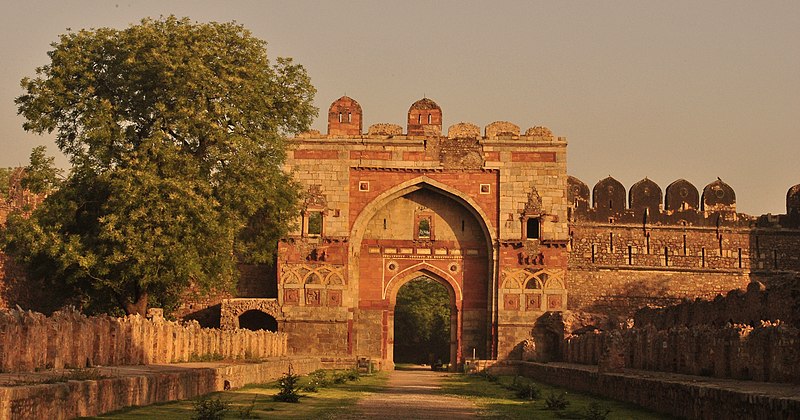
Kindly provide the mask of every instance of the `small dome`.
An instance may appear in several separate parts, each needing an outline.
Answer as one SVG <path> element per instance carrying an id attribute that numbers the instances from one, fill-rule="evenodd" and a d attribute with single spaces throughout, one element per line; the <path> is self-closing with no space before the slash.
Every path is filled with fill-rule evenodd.
<path id="1" fill-rule="evenodd" d="M 347 96 L 343 96 L 331 104 L 329 109 L 328 124 L 328 135 L 335 136 L 359 136 L 362 132 L 362 109 L 359 103 L 355 100 Z"/>
<path id="2" fill-rule="evenodd" d="M 448 138 L 452 139 L 459 138 L 476 138 L 480 137 L 480 129 L 477 125 L 470 123 L 465 122 L 461 122 L 448 127 Z"/>
<path id="3" fill-rule="evenodd" d="M 441 110 L 441 108 L 432 100 L 428 98 L 422 98 L 412 104 L 409 110 L 429 110 L 436 109 Z"/>
<path id="4" fill-rule="evenodd" d="M 488 138 L 504 137 L 513 136 L 519 136 L 520 132 L 519 126 L 507 121 L 495 121 L 485 127 L 485 136 Z"/>

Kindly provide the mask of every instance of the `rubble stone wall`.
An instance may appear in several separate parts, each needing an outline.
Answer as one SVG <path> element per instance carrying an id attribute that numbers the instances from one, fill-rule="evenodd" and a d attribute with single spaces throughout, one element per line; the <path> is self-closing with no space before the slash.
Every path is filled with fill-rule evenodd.
<path id="1" fill-rule="evenodd" d="M 642 328 L 588 333 L 567 338 L 563 343 L 562 352 L 563 360 L 570 363 L 597 364 L 612 371 L 627 368 L 769 382 L 789 382 L 800 383 L 800 331 L 794 327 L 778 323 L 763 322 L 758 326 L 729 325 L 722 327 L 703 325 L 658 330 L 651 325 Z"/>
<path id="2" fill-rule="evenodd" d="M 151 320 L 135 315 L 119 318 L 107 316 L 87 317 L 76 312 L 56 312 L 50 317 L 30 311 L 2 310 L 0 314 L 0 372 L 27 372 L 53 368 L 153 364 L 183 362 L 214 355 L 232 359 L 255 359 L 284 356 L 288 353 L 286 334 L 261 331 L 204 329 L 195 322 L 179 323 L 156 318 Z"/>

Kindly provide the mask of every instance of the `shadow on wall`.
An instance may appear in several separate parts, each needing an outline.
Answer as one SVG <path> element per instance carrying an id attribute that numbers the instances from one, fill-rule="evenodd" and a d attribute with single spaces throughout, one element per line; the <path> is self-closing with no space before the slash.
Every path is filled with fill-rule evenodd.
<path id="1" fill-rule="evenodd" d="M 63 307 L 69 302 L 63 297 L 67 295 L 66 291 L 57 284 L 47 284 L 41 279 L 27 275 L 24 268 L 15 263 L 12 258 L 0 252 L 0 307 L 14 308 L 18 306 L 48 315 Z"/>
<path id="2" fill-rule="evenodd" d="M 560 360 L 560 347 L 565 335 L 565 328 L 563 318 L 561 312 L 546 312 L 537 319 L 529 333 L 531 337 L 517 344 L 506 356 L 507 359 L 528 361 L 547 362 Z"/>
<path id="3" fill-rule="evenodd" d="M 180 318 L 185 321 L 197 321 L 202 328 L 220 328 L 221 316 L 221 304 L 215 304 L 187 314 Z"/>

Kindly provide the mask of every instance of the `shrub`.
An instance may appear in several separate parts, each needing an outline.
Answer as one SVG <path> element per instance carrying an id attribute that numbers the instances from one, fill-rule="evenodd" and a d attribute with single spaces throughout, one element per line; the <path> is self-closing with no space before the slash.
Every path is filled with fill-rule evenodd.
<path id="1" fill-rule="evenodd" d="M 360 375 L 359 373 L 356 369 L 352 369 L 345 372 L 346 377 L 348 381 L 356 381 L 360 380 Z"/>
<path id="2" fill-rule="evenodd" d="M 327 379 L 327 372 L 324 370 L 316 370 L 308 375 L 309 381 L 303 388 L 303 391 L 310 392 L 318 392 L 319 388 L 325 387 L 329 385 L 329 381 Z"/>
<path id="3" fill-rule="evenodd" d="M 192 417 L 193 420 L 216 420 L 223 419 L 225 414 L 229 408 L 229 403 L 221 400 L 218 398 L 211 399 L 203 396 L 193 402 L 194 410 L 195 413 Z"/>
<path id="4" fill-rule="evenodd" d="M 553 392 L 551 392 L 545 400 L 545 408 L 548 410 L 556 410 L 558 411 L 566 409 L 566 407 L 570 404 L 566 397 L 566 393 L 556 394 Z"/>
<path id="5" fill-rule="evenodd" d="M 582 418 L 586 420 L 607 420 L 609 414 L 612 410 L 607 409 L 599 404 L 595 402 L 589 404 L 587 410 L 583 414 Z"/>
<path id="6" fill-rule="evenodd" d="M 256 397 L 254 397 L 249 404 L 242 407 L 237 410 L 237 418 L 242 419 L 255 419 L 259 417 L 252 414 L 253 410 L 254 410 L 256 401 Z"/>
<path id="7" fill-rule="evenodd" d="M 299 396 L 298 387 L 299 375 L 294 374 L 292 371 L 292 366 L 289 364 L 289 370 L 283 375 L 279 381 L 279 386 L 280 390 L 278 394 L 274 396 L 274 401 L 295 403 L 299 402 Z"/>
<path id="8" fill-rule="evenodd" d="M 522 399 L 535 400 L 540 398 L 541 394 L 540 389 L 531 383 L 526 384 L 521 384 L 516 387 L 516 394 L 518 398 Z"/>
<path id="9" fill-rule="evenodd" d="M 347 382 L 348 378 L 346 372 L 334 372 L 333 379 L 333 383 L 336 384 L 342 384 Z"/>

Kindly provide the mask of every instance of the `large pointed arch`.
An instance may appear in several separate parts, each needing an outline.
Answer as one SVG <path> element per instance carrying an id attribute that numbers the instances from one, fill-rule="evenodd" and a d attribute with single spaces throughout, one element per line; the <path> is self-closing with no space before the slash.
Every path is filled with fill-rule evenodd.
<path id="1" fill-rule="evenodd" d="M 466 194 L 453 187 L 426 176 L 420 176 L 397 185 L 378 196 L 363 209 L 352 225 L 350 237 L 350 256 L 357 256 L 367 225 L 379 210 L 393 200 L 420 189 L 427 189 L 445 196 L 457 202 L 463 206 L 477 219 L 487 241 L 487 250 L 491 250 L 492 246 L 497 240 L 495 231 L 489 227 L 493 225 L 489 218 L 480 206 Z"/>
<path id="2" fill-rule="evenodd" d="M 448 290 L 458 307 L 463 300 L 463 292 L 457 281 L 447 272 L 426 262 L 423 262 L 409 267 L 399 272 L 390 279 L 383 288 L 382 295 L 382 299 L 390 298 L 392 301 L 396 296 L 397 291 L 406 283 L 414 279 L 424 275 L 444 285 Z"/>

